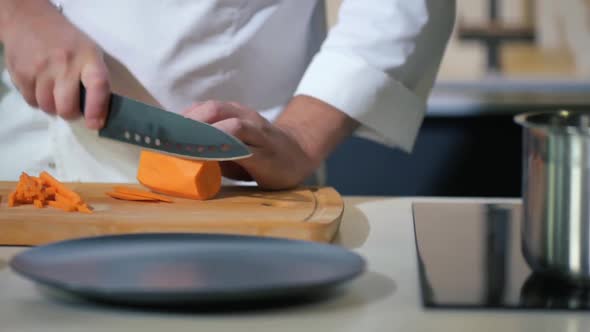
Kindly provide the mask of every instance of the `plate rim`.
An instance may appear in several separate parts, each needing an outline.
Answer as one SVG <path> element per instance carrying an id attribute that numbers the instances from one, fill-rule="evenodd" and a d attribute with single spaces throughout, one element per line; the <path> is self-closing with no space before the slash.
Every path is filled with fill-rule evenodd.
<path id="1" fill-rule="evenodd" d="M 130 303 L 146 303 L 175 302 L 170 300 L 176 298 L 183 302 L 192 297 L 192 302 L 208 302 L 238 297 L 249 297 L 255 294 L 260 294 L 264 297 L 273 293 L 283 293 L 290 294 L 299 290 L 332 288 L 350 282 L 367 271 L 367 259 L 362 255 L 350 249 L 331 243 L 321 243 L 303 240 L 263 236 L 211 233 L 169 232 L 154 232 L 142 233 L 136 233 L 89 236 L 59 241 L 33 247 L 16 254 L 9 260 L 8 265 L 13 271 L 37 284 L 87 298 L 113 299 L 118 302 L 123 297 L 128 298 Z M 267 284 L 255 287 L 240 287 L 227 289 L 206 287 L 205 288 L 193 287 L 172 290 L 140 288 L 130 289 L 115 289 L 111 287 L 98 287 L 60 281 L 53 278 L 43 277 L 31 272 L 19 265 L 19 261 L 28 255 L 50 248 L 65 246 L 90 241 L 94 242 L 106 239 L 114 240 L 130 238 L 149 238 L 157 240 L 160 236 L 171 237 L 183 237 L 187 239 L 226 239 L 307 245 L 339 251 L 353 259 L 356 260 L 355 267 L 350 269 L 349 273 L 339 275 L 335 278 L 327 278 L 327 280 L 299 282 L 287 286 L 274 284 Z M 162 298 L 159 300 L 146 300 L 146 298 Z M 140 297 L 137 301 L 133 300 L 134 297 Z"/>

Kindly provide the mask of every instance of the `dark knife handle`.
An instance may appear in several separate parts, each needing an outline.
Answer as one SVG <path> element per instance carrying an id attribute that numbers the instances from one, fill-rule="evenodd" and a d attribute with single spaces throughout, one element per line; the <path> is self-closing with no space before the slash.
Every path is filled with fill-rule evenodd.
<path id="1" fill-rule="evenodd" d="M 85 109 L 85 105 L 86 91 L 84 86 L 82 85 L 84 84 L 80 84 L 80 109 L 82 114 L 84 114 Z"/>

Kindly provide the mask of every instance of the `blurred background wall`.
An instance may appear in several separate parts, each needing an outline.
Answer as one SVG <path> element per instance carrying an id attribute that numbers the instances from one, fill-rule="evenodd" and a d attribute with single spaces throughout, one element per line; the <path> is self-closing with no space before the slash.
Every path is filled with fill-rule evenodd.
<path id="1" fill-rule="evenodd" d="M 489 74 L 486 67 L 487 48 L 480 42 L 463 40 L 461 36 L 476 28 L 498 34 L 503 30 L 505 34 L 519 35 L 534 35 L 535 41 L 509 42 L 503 43 L 500 51 L 503 64 L 502 75 L 513 77 L 550 78 L 588 78 L 590 74 L 590 37 L 590 0 L 457 0 L 457 22 L 440 71 L 439 80 L 470 80 L 479 79 Z M 332 26 L 337 23 L 337 16 L 341 0 L 326 0 L 328 26 Z M 490 6 L 495 6 L 497 19 L 490 23 Z"/>
<path id="2" fill-rule="evenodd" d="M 412 154 L 406 154 L 357 138 L 348 139 L 330 158 L 327 167 L 327 182 L 346 194 L 373 195 L 459 196 L 510 197 L 521 196 L 521 129 L 513 123 L 513 115 L 526 111 L 569 109 L 587 109 L 590 104 L 590 19 L 590 0 L 457 0 L 457 15 L 456 24 L 428 104 L 428 112 Z M 340 0 L 327 0 L 329 25 L 336 24 Z"/>

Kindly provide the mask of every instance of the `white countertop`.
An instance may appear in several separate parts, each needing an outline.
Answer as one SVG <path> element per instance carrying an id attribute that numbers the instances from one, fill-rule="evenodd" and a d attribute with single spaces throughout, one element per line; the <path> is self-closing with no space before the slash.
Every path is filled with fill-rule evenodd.
<path id="1" fill-rule="evenodd" d="M 0 332 L 53 331 L 192 331 L 377 331 L 568 331 L 590 331 L 590 314 L 582 312 L 513 311 L 491 310 L 457 310 L 425 309 L 421 305 L 411 209 L 412 198 L 376 198 L 345 198 L 346 208 L 337 242 L 365 256 L 368 261 L 368 272 L 348 285 L 342 293 L 321 302 L 267 311 L 234 313 L 166 313 L 146 312 L 87 304 L 59 302 L 42 295 L 32 283 L 14 274 L 6 265 L 7 259 L 23 248 L 0 247 Z M 495 200 L 499 202 L 513 202 L 513 200 Z M 458 199 L 435 199 L 445 201 Z"/>

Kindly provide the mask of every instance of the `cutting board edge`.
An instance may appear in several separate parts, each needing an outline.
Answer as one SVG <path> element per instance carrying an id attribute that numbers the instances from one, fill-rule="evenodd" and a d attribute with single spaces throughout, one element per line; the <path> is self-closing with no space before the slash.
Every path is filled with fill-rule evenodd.
<path id="1" fill-rule="evenodd" d="M 266 236 L 323 242 L 332 242 L 338 231 L 344 210 L 343 199 L 333 187 L 315 187 L 307 186 L 296 189 L 300 190 L 305 189 L 312 192 L 316 205 L 312 213 L 306 219 L 299 221 L 269 220 L 261 221 L 225 221 L 221 226 L 217 221 L 203 222 L 193 228 L 188 221 L 181 222 L 166 229 L 154 229 L 158 227 L 156 223 L 146 226 L 131 224 L 121 226 L 109 224 L 103 227 L 98 220 L 93 221 L 91 225 L 81 223 L 78 228 L 76 223 L 68 222 L 55 227 L 51 231 L 41 235 L 37 234 L 31 235 L 30 230 L 36 228 L 35 223 L 43 224 L 42 220 L 30 222 L 26 228 L 17 220 L 2 221 L 4 229 L 13 229 L 5 238 L 0 233 L 0 245 L 39 245 L 74 238 L 112 234 L 120 234 L 144 232 L 174 232 L 213 233 L 236 234 L 259 236 Z M 4 201 L 0 209 L 7 208 Z M 61 232 L 68 236 L 58 236 Z"/>

